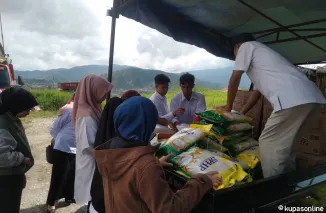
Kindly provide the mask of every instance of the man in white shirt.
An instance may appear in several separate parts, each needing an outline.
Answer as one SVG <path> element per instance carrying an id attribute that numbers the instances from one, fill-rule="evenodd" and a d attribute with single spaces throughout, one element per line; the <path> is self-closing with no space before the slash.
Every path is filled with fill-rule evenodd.
<path id="1" fill-rule="evenodd" d="M 226 111 L 231 111 L 233 103 L 238 89 L 242 74 L 246 73 L 254 85 L 254 91 L 247 103 L 241 111 L 244 115 L 253 107 L 260 97 L 261 93 L 272 105 L 274 110 L 267 122 L 265 127 L 259 139 L 261 162 L 265 178 L 276 175 L 295 170 L 296 166 L 296 162 L 295 147 L 312 124 L 319 116 L 322 105 L 326 103 L 325 97 L 313 82 L 311 81 L 290 62 L 278 53 L 261 43 L 254 41 L 254 38 L 249 34 L 244 34 L 233 38 L 234 53 L 236 57 L 235 63 L 235 67 L 229 82 Z"/>
<path id="2" fill-rule="evenodd" d="M 171 101 L 170 107 L 170 111 L 173 112 L 173 116 L 175 116 L 172 121 L 175 125 L 177 125 L 183 123 L 189 124 L 192 123 L 193 119 L 194 119 L 195 113 L 201 112 L 206 110 L 206 104 L 204 95 L 201 94 L 193 91 L 193 89 L 195 85 L 195 78 L 192 74 L 186 73 L 187 74 L 183 74 L 180 78 L 180 85 L 182 92 L 176 95 Z"/>
<path id="3" fill-rule="evenodd" d="M 169 112 L 169 108 L 168 105 L 166 95 L 169 89 L 169 85 L 170 81 L 169 77 L 163 74 L 159 74 L 154 78 L 155 84 L 155 93 L 149 99 L 153 102 L 157 109 L 159 117 L 158 124 L 163 126 L 167 126 L 169 125 L 174 131 L 178 131 L 177 130 L 175 126 L 171 121 L 172 121 L 174 117 L 173 112 Z M 157 126 L 157 128 L 162 128 L 164 127 Z"/>

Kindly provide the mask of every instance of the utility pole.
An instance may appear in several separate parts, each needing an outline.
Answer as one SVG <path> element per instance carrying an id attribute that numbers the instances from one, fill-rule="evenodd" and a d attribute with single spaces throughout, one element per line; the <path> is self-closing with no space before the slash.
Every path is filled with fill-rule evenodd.
<path id="1" fill-rule="evenodd" d="M 113 6 L 111 9 L 107 10 L 107 16 L 111 16 L 112 17 L 111 28 L 110 47 L 109 57 L 108 76 L 108 81 L 111 82 L 112 82 L 113 66 L 114 49 L 115 39 L 116 20 L 119 16 L 119 5 L 117 0 L 113 0 Z M 108 96 L 108 100 L 110 97 L 110 93 Z"/>

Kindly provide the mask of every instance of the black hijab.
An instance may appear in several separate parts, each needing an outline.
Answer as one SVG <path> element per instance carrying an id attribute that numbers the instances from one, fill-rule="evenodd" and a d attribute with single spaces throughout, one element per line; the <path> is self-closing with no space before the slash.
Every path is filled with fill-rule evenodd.
<path id="1" fill-rule="evenodd" d="M 19 113 L 25 111 L 25 110 L 29 110 L 33 108 L 38 105 L 37 101 L 36 100 L 32 94 L 28 91 L 20 87 L 12 87 L 5 90 L 1 93 L 0 114 L 4 114 L 8 112 L 15 116 Z"/>
<path id="2" fill-rule="evenodd" d="M 94 144 L 94 148 L 102 144 L 115 137 L 116 136 L 115 132 L 113 116 L 116 109 L 122 102 L 123 104 L 124 99 L 118 97 L 114 97 L 110 99 L 109 99 L 106 104 L 103 111 L 100 119 L 98 128 Z"/>
<path id="3" fill-rule="evenodd" d="M 109 99 L 106 104 L 104 108 L 100 119 L 98 128 L 94 144 L 94 148 L 108 141 L 116 136 L 113 117 L 116 109 L 122 102 L 123 104 L 124 99 L 118 97 L 114 97 Z M 91 190 L 92 204 L 95 210 L 99 213 L 105 213 L 104 192 L 103 187 L 102 178 L 100 174 L 96 165 L 92 181 Z"/>

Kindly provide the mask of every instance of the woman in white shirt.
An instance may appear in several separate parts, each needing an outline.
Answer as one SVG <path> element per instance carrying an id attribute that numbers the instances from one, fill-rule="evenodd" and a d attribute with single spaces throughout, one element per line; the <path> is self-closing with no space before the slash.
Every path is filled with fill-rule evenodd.
<path id="1" fill-rule="evenodd" d="M 75 125 L 76 137 L 76 164 L 75 187 L 75 202 L 80 205 L 88 203 L 89 205 L 89 212 L 96 212 L 92 206 L 90 193 L 91 185 L 95 167 L 95 161 L 93 156 L 94 144 L 95 138 L 102 109 L 101 104 L 105 99 L 112 88 L 112 84 L 103 78 L 95 75 L 88 75 L 81 80 L 77 88 L 75 96 L 72 117 L 73 124 Z"/>

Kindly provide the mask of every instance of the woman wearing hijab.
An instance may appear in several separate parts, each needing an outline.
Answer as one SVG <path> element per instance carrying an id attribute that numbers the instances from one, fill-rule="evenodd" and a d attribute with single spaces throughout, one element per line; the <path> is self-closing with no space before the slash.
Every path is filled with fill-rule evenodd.
<path id="1" fill-rule="evenodd" d="M 125 100 L 135 96 L 141 96 L 136 90 L 128 90 L 120 97 L 114 97 L 108 100 L 105 106 L 100 120 L 98 129 L 95 140 L 94 147 L 96 147 L 106 142 L 116 136 L 115 133 L 113 118 L 114 113 L 117 107 Z M 94 173 L 91 189 L 92 204 L 95 210 L 99 213 L 105 213 L 104 197 L 103 184 L 102 178 L 98 170 L 98 167 L 96 166 Z"/>
<path id="2" fill-rule="evenodd" d="M 53 151 L 53 163 L 51 179 L 50 186 L 48 194 L 47 203 L 47 213 L 55 213 L 55 201 L 65 197 L 65 203 L 69 204 L 74 202 L 74 187 L 75 171 L 76 149 L 75 129 L 72 123 L 72 110 L 74 101 L 72 96 L 66 105 L 60 109 L 60 115 L 56 119 L 51 127 L 50 134 L 55 140 Z"/>
<path id="3" fill-rule="evenodd" d="M 27 138 L 25 134 L 25 131 L 20 119 L 27 116 L 32 109 L 37 108 L 38 103 L 30 92 L 20 87 L 13 87 L 3 91 L 0 95 L 0 172 L 0 211 L 2 212 L 19 213 L 22 191 L 26 184 L 26 178 L 25 173 L 34 165 L 34 161 Z"/>
<path id="4" fill-rule="evenodd" d="M 168 212 L 181 213 L 188 213 L 213 186 L 217 186 L 221 183 L 221 179 L 216 176 L 216 173 L 200 174 L 192 177 L 183 188 L 176 193 L 171 190 L 168 183 L 165 179 L 164 172 L 160 161 L 155 158 L 154 153 L 154 148 L 150 147 L 149 143 L 156 125 L 158 118 L 158 113 L 155 106 L 149 99 L 142 97 L 133 97 L 123 102 L 116 110 L 114 114 L 114 123 L 115 131 L 118 136 L 96 148 L 95 155 L 100 172 L 103 178 L 103 182 L 105 195 L 105 205 L 106 213 L 128 213 L 141 212 L 164 213 Z"/>
<path id="5" fill-rule="evenodd" d="M 94 143 L 97 130 L 102 111 L 101 104 L 105 99 L 107 95 L 113 87 L 112 84 L 103 78 L 95 75 L 88 75 L 82 79 L 78 85 L 74 101 L 72 116 L 72 121 L 75 126 L 76 140 L 76 163 L 75 186 L 75 199 L 76 203 L 81 205 L 87 203 L 89 204 L 89 212 L 96 212 L 91 203 L 91 199 L 90 190 L 95 167 L 95 161 L 93 155 Z"/>

